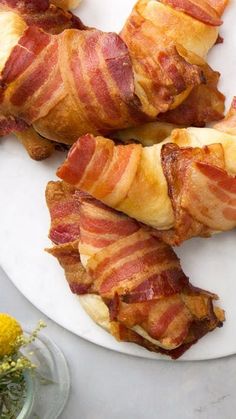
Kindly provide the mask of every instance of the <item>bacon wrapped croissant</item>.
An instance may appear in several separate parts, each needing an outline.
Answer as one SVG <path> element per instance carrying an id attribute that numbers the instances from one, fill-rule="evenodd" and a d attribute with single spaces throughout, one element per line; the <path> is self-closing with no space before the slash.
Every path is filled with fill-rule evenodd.
<path id="1" fill-rule="evenodd" d="M 199 18 L 199 13 L 194 17 L 189 15 L 187 11 L 180 11 L 173 7 L 160 3 L 163 13 L 159 19 L 158 12 L 149 17 L 149 7 L 160 7 L 158 1 L 139 1 L 127 22 L 120 36 L 113 33 L 104 33 L 95 29 L 82 31 L 73 29 L 61 31 L 60 26 L 56 27 L 57 35 L 52 35 L 32 26 L 25 28 L 23 19 L 16 29 L 13 22 L 4 40 L 8 44 L 10 38 L 10 45 L 1 62 L 0 112 L 5 119 L 5 126 L 2 119 L 0 130 L 4 133 L 9 117 L 15 119 L 16 123 L 22 124 L 22 121 L 35 129 L 38 134 L 50 140 L 71 144 L 82 134 L 89 132 L 94 134 L 109 133 L 115 130 L 138 125 L 149 120 L 156 120 L 159 114 L 175 108 L 183 102 L 191 92 L 194 96 L 194 103 L 198 101 L 199 96 L 193 88 L 204 85 L 207 90 L 207 101 L 203 118 L 196 109 L 191 115 L 192 121 L 199 125 L 213 119 L 218 119 L 222 114 L 224 106 L 224 97 L 217 90 L 218 75 L 207 65 L 202 57 L 216 41 L 220 19 L 216 19 L 216 14 L 222 12 L 210 7 L 214 18 L 211 22 L 206 23 Z M 189 31 L 188 37 L 192 39 L 188 46 L 177 30 L 181 24 L 184 33 L 192 26 L 197 29 Z M 166 18 L 172 23 L 173 31 L 166 31 Z M 25 22 L 32 18 L 28 13 Z M 17 23 L 21 17 L 15 14 Z M 73 27 L 73 18 L 68 24 Z M 204 49 L 199 47 L 204 44 Z"/>
<path id="2" fill-rule="evenodd" d="M 47 32 L 54 34 L 59 33 L 66 29 L 72 28 L 83 29 L 85 28 L 79 18 L 68 12 L 61 10 L 57 5 L 66 9 L 76 5 L 79 1 L 64 1 L 34 0 L 26 1 L 0 0 L 0 20 L 1 30 L 0 39 L 1 43 L 0 54 L 0 74 L 3 69 L 8 58 L 24 32 L 27 28 L 27 25 L 32 25 L 41 28 Z M 41 136 L 20 117 L 7 114 L 5 115 L 0 115 L 0 135 L 5 135 L 14 132 L 29 153 L 30 157 L 36 160 L 41 160 L 50 156 L 55 148 L 52 142 Z M 2 85 L 0 88 L 0 97 L 2 93 Z M 3 83 L 0 76 L 0 83 Z M 24 56 L 20 59 L 24 60 Z"/>
<path id="3" fill-rule="evenodd" d="M 235 118 L 232 107 L 229 114 L 223 122 L 218 124 L 218 130 L 209 128 L 198 128 L 176 129 L 164 142 L 148 147 L 143 147 L 139 144 L 115 145 L 113 141 L 102 137 L 95 137 L 89 134 L 80 138 L 71 149 L 65 162 L 59 169 L 57 173 L 60 178 L 77 188 L 87 192 L 97 199 L 114 208 L 125 213 L 141 222 L 158 230 L 157 235 L 167 242 L 173 244 L 178 244 L 185 240 L 194 236 L 208 236 L 213 233 L 233 229 L 236 225 L 236 136 L 219 131 L 220 127 L 226 129 L 227 120 L 232 131 L 232 122 Z"/>
<path id="4" fill-rule="evenodd" d="M 90 316 L 99 324 L 121 341 L 134 342 L 150 350 L 166 354 L 176 359 L 205 334 L 221 325 L 224 318 L 224 312 L 214 305 L 217 295 L 192 286 L 182 270 L 178 258 L 170 247 L 148 232 L 134 220 L 107 207 L 89 196 L 75 190 L 63 182 L 49 182 L 46 192 L 46 197 L 52 220 L 50 237 L 56 245 L 48 251 L 58 259 L 64 270 L 72 292 L 80 296 L 81 303 Z"/>
<path id="5" fill-rule="evenodd" d="M 222 22 L 220 18 L 228 1 L 218 1 L 214 2 L 202 0 L 198 1 L 175 1 L 139 0 L 135 6 L 121 33 L 122 38 L 126 43 L 132 56 L 140 57 L 133 65 L 137 72 L 136 82 L 141 92 L 145 92 L 147 99 L 147 107 L 154 106 L 154 113 L 159 119 L 177 124 L 201 126 L 208 122 L 222 118 L 224 107 L 224 97 L 217 89 L 219 73 L 215 72 L 206 64 L 205 59 L 210 48 L 217 42 L 219 26 Z M 161 67 L 165 68 L 168 75 L 176 84 L 181 82 L 181 73 L 176 65 L 175 55 L 177 51 L 189 63 L 198 65 L 203 71 L 205 82 L 192 86 L 186 87 L 175 99 L 169 98 L 170 102 L 168 107 L 162 96 L 159 101 L 157 114 L 157 99 L 155 94 L 156 90 L 161 88 L 166 100 L 168 94 L 160 80 L 163 76 L 158 71 L 156 59 Z M 157 75 L 152 80 L 152 90 L 145 86 L 146 73 L 152 73 Z M 162 39 L 161 44 L 156 45 L 156 39 Z"/>

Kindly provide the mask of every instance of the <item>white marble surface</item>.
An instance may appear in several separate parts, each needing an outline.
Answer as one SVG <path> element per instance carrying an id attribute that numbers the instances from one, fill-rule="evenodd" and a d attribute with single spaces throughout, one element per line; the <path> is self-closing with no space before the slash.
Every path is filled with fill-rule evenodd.
<path id="1" fill-rule="evenodd" d="M 61 419 L 172 419 L 234 419 L 236 408 L 236 356 L 214 361 L 196 362 L 170 362 L 147 360 L 120 354 L 104 349 L 87 342 L 65 330 L 47 318 L 26 300 L 17 290 L 4 273 L 0 269 L 0 311 L 7 312 L 15 316 L 27 327 L 32 328 L 40 318 L 45 319 L 48 326 L 45 332 L 63 351 L 67 359 L 71 375 L 71 392 L 69 400 Z"/>

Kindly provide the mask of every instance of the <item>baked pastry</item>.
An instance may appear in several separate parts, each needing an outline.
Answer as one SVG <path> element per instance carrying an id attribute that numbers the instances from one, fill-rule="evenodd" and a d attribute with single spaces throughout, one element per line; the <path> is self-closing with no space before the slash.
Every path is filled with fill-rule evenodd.
<path id="1" fill-rule="evenodd" d="M 0 134 L 10 130 L 9 118 L 21 127 L 25 124 L 32 127 L 39 135 L 47 139 L 71 145 L 82 134 L 89 132 L 94 134 L 107 133 L 123 128 L 139 125 L 147 121 L 156 120 L 159 114 L 175 108 L 181 104 L 195 87 L 206 83 L 207 96 L 205 90 L 203 96 L 207 97 L 204 118 L 199 114 L 197 105 L 193 104 L 195 112 L 191 114 L 192 122 L 198 125 L 221 116 L 224 108 L 224 97 L 217 91 L 218 74 L 211 69 L 202 58 L 216 41 L 218 34 L 218 26 L 221 22 L 216 16 L 219 10 L 215 11 L 209 6 L 216 19 L 209 24 L 199 21 L 199 15 L 194 18 L 184 12 L 160 3 L 166 17 L 161 20 L 155 13 L 152 18 L 144 11 L 158 1 L 139 1 L 120 36 L 113 33 L 106 33 L 93 29 L 89 30 L 63 29 L 76 26 L 85 29 L 79 20 L 74 21 L 73 15 L 51 5 L 45 11 L 37 9 L 48 6 L 47 2 L 33 2 L 37 19 L 26 7 L 29 2 L 21 2 L 9 19 L 9 12 L 2 12 L 2 18 L 10 29 L 0 34 L 0 40 L 10 47 L 5 49 L 1 61 L 0 109 L 1 117 Z M 34 26 L 25 27 L 25 22 L 29 24 L 33 23 L 45 28 L 45 18 L 52 7 L 69 18 L 64 26 L 56 22 L 51 29 L 47 20 L 46 31 L 58 34 L 52 35 Z M 181 24 L 186 32 L 190 25 L 196 26 L 196 30 L 190 32 L 191 46 L 186 45 L 179 35 L 177 30 Z M 166 21 L 167 17 L 177 28 L 171 33 L 166 33 Z M 193 48 L 194 43 L 201 45 L 205 44 L 204 50 L 199 47 Z M 196 103 L 199 95 L 193 92 Z M 45 68 L 43 64 L 46 59 L 49 65 Z M 138 9 L 143 10 L 136 17 Z M 11 2 L 3 1 L 2 6 Z M 24 46 L 29 44 L 29 52 Z M 135 19 L 135 32 L 133 19 Z"/>
<path id="2" fill-rule="evenodd" d="M 43 29 L 45 31 L 54 34 L 59 33 L 66 29 L 71 28 L 83 29 L 84 26 L 79 18 L 58 8 L 60 1 L 54 1 L 42 0 L 38 1 L 34 0 L 29 1 L 14 2 L 7 0 L 0 0 L 0 18 L 1 32 L 0 37 L 1 41 L 0 58 L 0 75 L 8 58 L 22 36 L 28 25 L 33 25 Z M 21 118 L 7 114 L 0 114 L 0 135 L 3 136 L 14 132 L 18 138 L 22 143 L 31 157 L 36 160 L 41 160 L 50 156 L 55 148 L 54 144 L 41 136 L 35 131 L 33 127 L 28 124 Z M 70 8 L 78 2 L 69 2 L 65 1 L 64 5 Z M 3 86 L 2 76 L 0 76 L 0 92 L 2 92 Z M 31 42 L 29 37 L 28 42 Z M 26 58 L 22 56 L 22 59 Z"/>
<path id="3" fill-rule="evenodd" d="M 61 8 L 65 10 L 77 9 L 75 8 L 77 8 L 81 1 L 82 0 L 51 0 L 51 3 L 55 4 L 56 6 Z"/>
<path id="4" fill-rule="evenodd" d="M 175 63 L 174 56 L 174 49 L 191 64 L 195 64 L 201 67 L 203 71 L 205 82 L 185 89 L 174 101 L 169 97 L 171 102 L 167 108 L 165 101 L 161 105 L 163 114 L 158 112 L 158 119 L 176 124 L 203 126 L 205 123 L 223 118 L 224 104 L 224 97 L 217 88 L 219 73 L 213 71 L 205 62 L 208 51 L 219 39 L 219 25 L 223 22 L 219 19 L 227 5 L 227 1 L 173 1 L 138 0 L 121 33 L 122 38 L 128 46 L 131 56 L 140 57 L 133 65 L 137 73 L 136 77 L 137 89 L 144 90 L 147 97 L 147 106 L 154 105 L 153 113 L 157 116 L 155 90 L 162 88 L 163 95 L 167 95 L 160 82 L 161 75 L 157 72 L 156 58 L 160 53 L 159 64 L 165 65 L 169 75 L 176 76 L 178 72 L 174 68 Z M 156 77 L 152 79 L 152 89 L 146 86 L 146 71 L 156 73 Z M 175 81 L 181 82 L 180 72 Z M 161 43 L 156 44 L 156 39 L 162 39 Z"/>
<path id="5" fill-rule="evenodd" d="M 182 270 L 178 259 L 170 247 L 153 236 L 134 220 L 109 208 L 87 195 L 77 191 L 63 182 L 49 182 L 46 192 L 47 201 L 52 221 L 49 237 L 57 244 L 47 251 L 57 258 L 64 269 L 71 291 L 80 296 L 80 302 L 92 319 L 121 341 L 134 342 L 151 350 L 177 358 L 202 336 L 221 325 L 224 320 L 224 312 L 215 305 L 216 295 L 192 286 Z"/>
<path id="6" fill-rule="evenodd" d="M 175 129 L 168 138 L 162 142 L 149 147 L 143 147 L 139 144 L 117 145 L 112 141 L 103 137 L 95 137 L 89 134 L 80 138 L 71 149 L 65 162 L 58 170 L 57 174 L 60 178 L 79 189 L 87 192 L 97 199 L 114 208 L 127 214 L 145 224 L 161 231 L 157 234 L 164 240 L 172 244 L 178 244 L 187 239 L 194 236 L 208 236 L 215 232 L 230 230 L 236 227 L 236 164 L 236 137 L 219 130 L 223 129 L 232 131 L 232 121 L 235 121 L 235 100 L 229 113 L 223 121 L 217 125 L 218 129 L 208 128 L 197 128 Z"/>

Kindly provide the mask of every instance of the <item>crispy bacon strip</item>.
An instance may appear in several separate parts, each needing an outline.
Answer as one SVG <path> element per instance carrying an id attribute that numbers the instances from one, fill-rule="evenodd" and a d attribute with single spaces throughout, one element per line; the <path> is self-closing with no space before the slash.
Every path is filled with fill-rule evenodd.
<path id="1" fill-rule="evenodd" d="M 141 145 L 131 144 L 126 146 L 120 145 L 116 146 L 113 142 L 102 137 L 94 138 L 94 136 L 88 135 L 81 137 L 79 141 L 75 143 L 69 153 L 66 161 L 59 169 L 57 173 L 62 179 L 80 189 L 90 193 L 98 199 L 105 200 L 107 205 L 116 206 L 126 195 L 131 185 L 140 160 L 141 150 Z"/>
<path id="2" fill-rule="evenodd" d="M 175 109 L 159 115 L 158 118 L 161 121 L 165 121 L 174 124 L 180 124 L 188 126 L 192 125 L 197 126 L 204 126 L 208 123 L 215 120 L 216 121 L 223 118 L 225 97 L 217 88 L 219 80 L 220 74 L 212 70 L 209 66 L 205 65 L 204 68 L 204 74 L 206 78 L 206 84 L 202 84 L 193 88 L 186 100 Z"/>
<path id="3" fill-rule="evenodd" d="M 189 167 L 195 162 L 203 162 L 209 164 L 211 168 L 214 165 L 224 168 L 224 152 L 221 144 L 217 144 L 202 148 L 180 148 L 176 145 L 172 144 L 167 144 L 162 147 L 161 155 L 162 157 L 162 166 L 168 185 L 168 190 L 173 206 L 175 217 L 174 229 L 169 232 L 160 232 L 161 237 L 166 241 L 170 241 L 172 243 L 178 244 L 182 241 L 195 236 L 210 236 L 211 227 L 209 224 L 201 223 L 196 217 L 192 217 L 191 213 L 184 206 L 183 202 L 186 198 L 186 191 L 184 197 L 185 183 L 189 183 Z M 195 184 L 191 192 L 192 206 L 197 205 L 197 198 L 196 194 L 197 188 Z M 206 199 L 204 206 L 208 212 L 209 199 Z M 188 187 L 188 193 L 190 193 L 190 189 Z"/>
<path id="4" fill-rule="evenodd" d="M 86 272 L 80 260 L 79 246 L 80 228 L 80 217 L 78 201 L 73 187 L 63 182 L 55 182 L 51 181 L 47 185 L 45 193 L 47 205 L 50 213 L 51 223 L 49 237 L 55 245 L 51 248 L 45 250 L 50 254 L 57 258 L 65 273 L 66 278 L 72 292 L 78 295 L 83 295 L 89 292 L 93 282 Z"/>
<path id="5" fill-rule="evenodd" d="M 197 322 L 193 322 L 190 328 L 191 332 L 190 332 L 193 340 L 189 343 L 186 343 L 181 345 L 175 349 L 167 350 L 157 346 L 137 333 L 130 329 L 129 329 L 122 324 L 118 322 L 113 322 L 112 324 L 111 333 L 115 336 L 117 340 L 121 341 L 132 342 L 144 347 L 148 350 L 154 352 L 160 353 L 164 355 L 171 356 L 172 359 L 177 359 L 183 355 L 188 349 L 202 337 L 209 332 L 209 320 L 204 320 L 206 321 L 202 321 L 200 329 Z"/>
<path id="6" fill-rule="evenodd" d="M 70 12 L 63 10 L 50 2 L 49 0 L 0 0 L 0 11 L 13 11 L 21 16 L 28 26 L 36 26 L 50 33 L 55 34 L 61 33 L 63 30 L 71 28 L 84 29 L 85 27 L 79 18 Z"/>
<path id="7" fill-rule="evenodd" d="M 236 177 L 228 175 L 226 171 L 214 166 L 202 162 L 198 162 L 191 165 L 188 171 L 188 178 L 184 187 L 182 206 L 197 220 L 201 223 L 206 225 L 213 230 L 225 231 L 230 230 L 236 227 Z M 196 192 L 193 194 L 193 184 Z"/>
<path id="8" fill-rule="evenodd" d="M 85 255 L 89 256 L 121 238 L 133 233 L 140 228 L 139 224 L 134 220 L 129 219 L 124 215 L 120 213 L 118 218 L 117 216 L 117 212 L 91 197 L 80 192 L 77 192 L 76 197 L 78 201 L 80 210 L 80 218 L 79 222 L 80 226 L 80 252 Z"/>
<path id="9" fill-rule="evenodd" d="M 75 191 L 73 187 L 63 182 L 49 182 L 46 189 L 46 201 L 50 212 L 51 220 L 51 226 L 50 230 L 49 237 L 55 244 L 63 244 L 74 241 L 78 240 L 80 233 L 80 220 L 79 207 L 77 202 L 74 198 L 74 193 Z"/>
<path id="10" fill-rule="evenodd" d="M 162 147 L 162 161 L 163 167 L 167 180 L 175 214 L 175 225 L 173 231 L 160 233 L 160 237 L 172 243 L 179 243 L 187 238 L 199 235 L 208 235 L 215 231 L 223 231 L 230 230 L 236 227 L 236 177 L 229 175 L 224 168 L 224 156 L 222 147 L 219 143 L 202 149 L 180 148 L 177 145 L 169 144 Z"/>
<path id="11" fill-rule="evenodd" d="M 65 185 L 55 182 L 49 182 L 48 190 L 60 189 L 60 195 L 54 203 L 53 194 L 47 202 L 52 215 L 52 208 L 57 208 L 62 194 L 66 200 L 69 195 L 80 208 L 80 217 L 78 221 L 80 232 L 79 240 L 56 246 L 48 251 L 57 258 L 64 269 L 72 292 L 82 295 L 87 293 L 100 295 L 109 309 L 110 315 L 110 331 L 117 339 L 134 342 L 151 350 L 167 354 L 175 358 L 179 356 L 201 337 L 217 326 L 221 326 L 224 316 L 222 311 L 213 308 L 213 302 L 218 296 L 193 287 L 181 269 L 179 261 L 170 247 L 147 232 L 134 221 L 126 216 L 112 210 L 85 194 L 80 192 L 74 194 L 73 190 L 67 190 Z M 79 250 L 82 256 L 90 254 L 90 258 L 84 271 L 81 266 Z M 70 214 L 66 217 L 64 213 L 60 215 L 64 223 L 67 217 L 70 226 Z M 97 300 L 92 300 L 95 305 Z"/>
<path id="12" fill-rule="evenodd" d="M 141 286 L 153 291 L 153 298 L 146 298 L 145 301 L 176 293 L 181 282 L 185 283 L 183 276 L 178 273 L 179 267 L 179 263 L 177 258 L 171 249 L 165 244 L 141 229 L 137 232 L 117 241 L 113 244 L 107 246 L 91 258 L 88 264 L 88 272 L 94 279 L 95 283 L 95 287 L 100 295 L 105 298 L 112 298 L 117 294 L 123 296 L 126 303 L 130 296 L 130 290 L 132 290 L 131 297 L 134 301 L 142 301 L 142 297 L 137 295 Z M 156 289 L 153 288 L 153 281 L 155 281 Z M 170 285 L 173 278 L 175 285 Z M 168 281 L 168 275 L 172 278 Z"/>
<path id="13" fill-rule="evenodd" d="M 12 116 L 6 116 L 0 115 L 0 137 L 3 136 L 10 134 L 15 131 L 22 131 L 28 128 L 28 126 L 23 120 L 16 118 Z"/>
<path id="14" fill-rule="evenodd" d="M 213 7 L 209 3 L 209 1 L 201 0 L 161 0 L 162 3 L 166 4 L 175 8 L 175 9 L 183 12 L 206 24 L 214 26 L 218 26 L 222 24 L 222 20 L 219 17 L 219 15 Z"/>
<path id="15" fill-rule="evenodd" d="M 93 280 L 89 277 L 80 261 L 80 255 L 78 249 L 78 239 L 76 241 L 58 245 L 50 249 L 46 249 L 48 253 L 57 258 L 60 264 L 65 271 L 65 275 L 71 290 L 74 294 L 81 295 L 87 294 L 91 289 L 92 284 Z"/>

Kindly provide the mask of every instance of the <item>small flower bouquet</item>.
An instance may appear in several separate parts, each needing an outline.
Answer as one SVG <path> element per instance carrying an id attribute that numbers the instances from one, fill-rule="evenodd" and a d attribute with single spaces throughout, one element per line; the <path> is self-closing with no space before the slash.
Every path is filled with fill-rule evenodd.
<path id="1" fill-rule="evenodd" d="M 0 419 L 13 419 L 17 417 L 23 406 L 27 391 L 27 384 L 26 375 L 36 367 L 25 354 L 25 350 L 37 337 L 39 332 L 45 325 L 41 320 L 35 330 L 28 336 L 24 336 L 21 326 L 16 320 L 7 314 L 0 313 Z"/>

